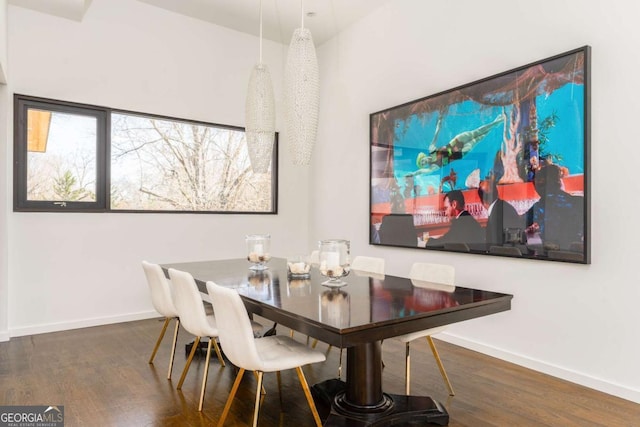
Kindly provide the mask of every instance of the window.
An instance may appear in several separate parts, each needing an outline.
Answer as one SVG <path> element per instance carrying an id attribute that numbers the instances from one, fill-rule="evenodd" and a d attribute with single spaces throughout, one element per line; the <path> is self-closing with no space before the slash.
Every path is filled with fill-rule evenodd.
<path id="1" fill-rule="evenodd" d="M 256 213 L 276 213 L 277 163 L 277 134 L 270 174 L 254 174 L 250 166 L 244 128 L 198 122 L 16 95 L 15 100 L 14 211 L 77 211 Z"/>
<path id="2" fill-rule="evenodd" d="M 50 104 L 36 99 L 23 99 L 16 97 L 15 121 L 14 172 L 14 206 L 19 210 L 100 210 L 105 208 L 105 157 L 107 116 L 104 110 L 87 107 L 80 107 L 65 103 Z"/>

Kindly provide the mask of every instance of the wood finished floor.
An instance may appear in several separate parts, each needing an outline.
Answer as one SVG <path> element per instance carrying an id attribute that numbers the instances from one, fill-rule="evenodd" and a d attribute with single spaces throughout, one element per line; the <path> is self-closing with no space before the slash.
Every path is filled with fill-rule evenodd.
<path id="1" fill-rule="evenodd" d="M 66 426 L 209 426 L 218 420 L 235 376 L 233 367 L 221 368 L 217 362 L 211 362 L 203 413 L 197 410 L 204 361 L 195 359 L 181 392 L 175 389 L 186 359 L 183 346 L 193 338 L 181 330 L 172 381 L 166 380 L 171 336 L 169 330 L 152 366 L 146 363 L 163 323 L 155 319 L 10 339 L 0 344 L 0 405 L 64 405 Z M 449 397 L 425 339 L 412 346 L 412 394 L 430 395 L 444 404 L 450 415 L 450 427 L 515 426 L 640 426 L 640 405 L 542 374 L 440 341 L 436 343 L 456 393 L 454 398 Z M 282 373 L 284 412 L 280 408 L 275 375 L 265 375 L 266 396 L 261 411 L 260 426 L 311 426 L 313 421 L 294 370 Z M 404 345 L 389 339 L 384 345 L 383 354 L 385 364 L 383 383 L 386 392 L 403 393 Z M 256 379 L 251 375 L 245 375 L 225 426 L 245 426 L 251 423 Z M 303 368 L 310 384 L 337 376 L 338 351 L 334 349 L 327 353 L 327 362 Z M 304 335 L 296 334 L 296 340 L 305 341 Z M 321 343 L 317 348 L 324 351 L 328 347 Z M 288 328 L 278 332 L 288 334 Z"/>

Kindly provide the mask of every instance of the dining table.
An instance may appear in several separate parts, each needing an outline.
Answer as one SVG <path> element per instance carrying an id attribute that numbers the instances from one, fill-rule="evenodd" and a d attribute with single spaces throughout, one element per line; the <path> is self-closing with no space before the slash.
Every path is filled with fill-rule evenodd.
<path id="1" fill-rule="evenodd" d="M 441 403 L 428 396 L 394 394 L 383 391 L 382 341 L 393 337 L 511 310 L 512 294 L 455 286 L 455 290 L 422 284 L 418 286 L 409 278 L 390 275 L 380 275 L 354 271 L 342 278 L 343 284 L 328 283 L 316 267 L 310 269 L 309 277 L 295 278 L 289 277 L 286 258 L 272 258 L 264 270 L 251 270 L 247 258 L 171 263 L 161 265 L 167 275 L 169 267 L 191 273 L 201 292 L 206 295 L 206 282 L 212 281 L 219 285 L 236 289 L 241 296 L 248 312 L 262 317 L 336 347 L 346 349 L 346 381 L 334 378 L 315 384 L 311 389 L 318 408 L 326 408 L 323 426 L 342 426 L 449 425 L 449 414 Z"/>

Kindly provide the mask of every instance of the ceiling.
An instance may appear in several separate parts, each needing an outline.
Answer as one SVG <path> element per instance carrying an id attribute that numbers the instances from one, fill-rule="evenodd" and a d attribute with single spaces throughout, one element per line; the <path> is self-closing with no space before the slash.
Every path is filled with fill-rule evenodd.
<path id="1" fill-rule="evenodd" d="M 252 35 L 259 36 L 260 0 L 130 0 L 143 3 Z M 310 29 L 316 45 L 322 44 L 353 23 L 390 0 L 304 0 L 304 26 Z M 263 0 L 263 38 L 288 45 L 294 29 L 300 27 L 302 19 L 301 0 Z M 80 21 L 91 4 L 92 0 L 9 0 L 10 4 L 73 20 Z"/>

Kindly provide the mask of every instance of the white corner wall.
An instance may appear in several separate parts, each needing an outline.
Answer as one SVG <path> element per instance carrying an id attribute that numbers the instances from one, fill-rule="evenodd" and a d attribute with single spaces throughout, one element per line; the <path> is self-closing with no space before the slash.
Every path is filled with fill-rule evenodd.
<path id="1" fill-rule="evenodd" d="M 511 311 L 450 326 L 444 339 L 640 403 L 640 342 L 638 338 L 640 289 L 638 266 L 640 228 L 636 225 L 640 204 L 637 172 L 638 128 L 640 85 L 637 76 L 640 63 L 637 46 L 640 35 L 637 19 L 640 14 L 640 3 L 630 0 L 603 3 L 595 0 L 508 0 L 461 0 L 453 1 L 395 0 L 372 13 L 320 49 L 322 99 L 319 135 L 312 180 L 312 239 L 337 236 L 351 239 L 353 253 L 385 257 L 389 274 L 406 274 L 414 261 L 444 262 L 455 266 L 459 285 L 514 294 Z M 592 265 L 582 265 L 372 246 L 368 245 L 369 114 L 588 44 L 592 46 L 592 101 L 591 174 Z"/>
<path id="2" fill-rule="evenodd" d="M 7 235 L 8 231 L 7 224 L 9 194 L 8 189 L 8 171 L 0 160 L 0 342 L 9 340 L 8 323 L 8 270 L 7 266 L 8 258 L 7 254 L 8 244 Z M 0 0 L 0 84 L 0 119 L 0 158 L 8 159 L 8 147 L 11 140 L 8 129 L 10 120 L 8 109 L 10 104 L 7 86 L 6 86 L 7 54 L 7 0 Z"/>
<path id="3" fill-rule="evenodd" d="M 0 84 L 7 84 L 7 15 L 8 5 L 7 0 L 0 0 Z"/>
<path id="4" fill-rule="evenodd" d="M 69 213 L 14 213 L 10 202 L 5 210 L 9 225 L 8 316 L 4 316 L 0 304 L 0 332 L 5 317 L 11 337 L 155 316 L 140 263 L 143 259 L 161 263 L 245 256 L 245 233 L 271 232 L 274 254 L 306 253 L 308 249 L 307 195 L 308 171 L 291 167 L 289 157 L 280 142 L 279 215 L 132 214 L 118 213 L 87 214 Z M 244 126 L 244 105 L 250 72 L 258 58 L 258 39 L 131 0 L 95 0 L 80 23 L 13 6 L 9 7 L 10 94 L 5 105 L 12 105 L 12 93 L 17 93 L 231 125 Z M 271 71 L 277 96 L 282 93 L 281 86 L 284 48 L 280 45 L 265 40 L 263 56 Z M 13 153 L 10 147 L 1 168 L 11 183 Z M 0 297 L 5 297 L 0 279 Z"/>

